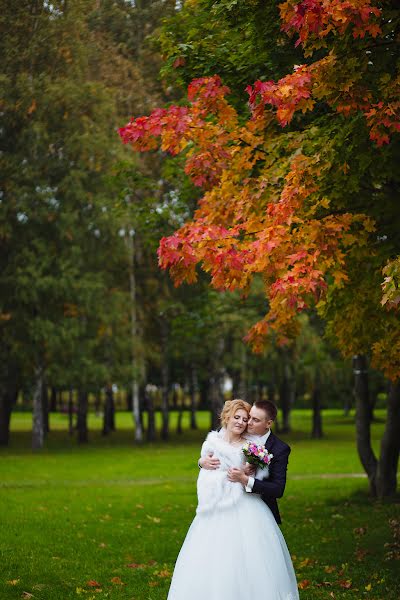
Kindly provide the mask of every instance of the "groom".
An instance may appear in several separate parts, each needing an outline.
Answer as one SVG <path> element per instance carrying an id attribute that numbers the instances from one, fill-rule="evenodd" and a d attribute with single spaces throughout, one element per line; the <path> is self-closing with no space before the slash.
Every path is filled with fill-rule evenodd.
<path id="1" fill-rule="evenodd" d="M 232 482 L 241 482 L 245 488 L 246 492 L 260 494 L 263 501 L 267 504 L 274 516 L 277 523 L 282 523 L 278 507 L 277 499 L 283 496 L 286 483 L 286 475 L 289 455 L 291 450 L 288 445 L 273 434 L 270 428 L 277 417 L 277 408 L 271 401 L 265 401 L 256 401 L 250 411 L 247 432 L 253 436 L 257 436 L 257 443 L 265 446 L 269 453 L 273 453 L 273 457 L 269 466 L 269 475 L 267 479 L 263 480 L 254 477 L 254 469 L 248 465 L 243 469 L 231 468 L 228 472 L 228 479 Z M 199 467 L 212 470 L 219 467 L 221 461 L 211 456 L 205 456 L 199 460 Z"/>

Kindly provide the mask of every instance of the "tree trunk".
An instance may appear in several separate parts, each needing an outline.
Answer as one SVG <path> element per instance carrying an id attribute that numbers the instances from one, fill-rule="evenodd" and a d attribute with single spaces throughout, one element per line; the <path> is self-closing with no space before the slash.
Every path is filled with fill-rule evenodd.
<path id="1" fill-rule="evenodd" d="M 101 412 L 102 397 L 102 393 L 101 389 L 97 391 L 95 395 L 95 399 L 94 408 L 96 416 L 100 416 Z"/>
<path id="2" fill-rule="evenodd" d="M 241 349 L 241 355 L 239 385 L 238 384 L 237 396 L 234 396 L 234 398 L 238 398 L 246 400 L 248 391 L 247 380 L 247 356 L 245 344 L 243 342 Z"/>
<path id="3" fill-rule="evenodd" d="M 312 439 L 320 439 L 323 437 L 322 424 L 321 401 L 321 394 L 320 377 L 318 372 L 317 372 L 314 383 L 314 386 L 312 396 L 313 420 L 312 429 Z"/>
<path id="4" fill-rule="evenodd" d="M 132 391 L 127 391 L 126 396 L 126 410 L 131 413 L 133 413 L 133 404 Z"/>
<path id="5" fill-rule="evenodd" d="M 377 469 L 376 482 L 377 495 L 381 498 L 395 494 L 397 487 L 397 471 L 399 458 L 400 444 L 400 381 L 395 382 L 391 382 L 388 398 L 386 426 L 384 434 L 381 443 L 381 451 Z"/>
<path id="6" fill-rule="evenodd" d="M 111 385 L 107 385 L 106 388 L 104 407 L 103 420 L 103 424 L 102 435 L 108 435 L 110 432 L 115 430 L 114 421 L 114 417 L 115 407 L 113 390 Z"/>
<path id="7" fill-rule="evenodd" d="M 77 421 L 78 443 L 87 443 L 88 441 L 87 412 L 88 414 L 88 394 L 86 390 L 79 389 L 78 394 L 78 402 Z"/>
<path id="8" fill-rule="evenodd" d="M 168 352 L 168 325 L 165 319 L 162 317 L 161 324 L 161 340 L 162 354 L 161 361 L 162 359 L 161 369 L 162 391 L 161 409 L 162 419 L 161 438 L 166 441 L 169 437 L 169 410 L 168 401 L 169 375 Z"/>
<path id="9" fill-rule="evenodd" d="M 291 432 L 290 419 L 290 414 L 293 402 L 294 388 L 294 383 L 291 376 L 291 372 L 289 364 L 287 359 L 285 359 L 282 381 L 280 391 L 280 403 L 282 415 L 282 425 L 279 432 L 286 433 Z"/>
<path id="10" fill-rule="evenodd" d="M 57 412 L 57 389 L 53 387 L 51 387 L 50 402 L 50 411 L 53 412 Z"/>
<path id="11" fill-rule="evenodd" d="M 43 380 L 42 394 L 43 416 L 43 427 L 45 436 L 50 432 L 49 417 L 49 405 L 48 388 L 45 382 Z"/>
<path id="12" fill-rule="evenodd" d="M 221 360 L 225 347 L 224 339 L 221 337 L 216 345 L 216 350 L 214 356 L 214 361 L 213 363 L 214 371 L 210 379 L 211 418 L 211 429 L 214 430 L 220 428 L 220 414 L 224 403 L 224 399 L 222 393 L 222 385 L 223 370 L 221 366 Z"/>
<path id="13" fill-rule="evenodd" d="M 197 429 L 196 411 L 196 397 L 198 389 L 197 371 L 196 367 L 192 364 L 190 371 L 190 427 L 193 431 Z"/>
<path id="14" fill-rule="evenodd" d="M 368 376 L 367 361 L 365 355 L 357 355 L 353 357 L 354 389 L 356 408 L 356 437 L 358 454 L 364 469 L 368 476 L 371 495 L 376 496 L 376 485 L 377 460 L 372 449 L 370 431 L 371 415 L 368 388 Z"/>
<path id="15" fill-rule="evenodd" d="M 12 409 L 17 399 L 18 391 L 16 381 L 11 382 L 6 382 L 3 389 L 0 390 L 0 446 L 7 446 L 9 442 L 10 426 L 10 422 Z"/>
<path id="16" fill-rule="evenodd" d="M 183 433 L 183 429 L 182 425 L 184 410 L 184 392 L 178 396 L 178 392 L 175 392 L 175 399 L 176 397 L 175 404 L 178 409 L 177 423 L 177 427 L 176 430 L 177 434 L 181 434 Z"/>
<path id="17" fill-rule="evenodd" d="M 143 440 L 143 431 L 140 412 L 140 403 L 138 377 L 139 370 L 138 351 L 138 333 L 137 329 L 136 292 L 135 252 L 135 244 L 131 228 L 126 238 L 128 248 L 129 264 L 130 297 L 131 319 L 131 337 L 132 359 L 132 378 L 131 383 L 132 405 L 132 415 L 134 423 L 135 433 L 135 441 L 140 442 Z"/>
<path id="18" fill-rule="evenodd" d="M 42 365 L 38 365 L 35 370 L 35 380 L 33 396 L 33 408 L 32 441 L 32 449 L 40 449 L 43 447 L 44 439 L 44 429 L 43 406 L 42 397 L 43 399 L 43 387 L 44 371 Z"/>
<path id="19" fill-rule="evenodd" d="M 74 430 L 73 419 L 73 407 L 74 409 L 73 402 L 73 392 L 72 388 L 69 389 L 68 402 L 68 427 L 69 435 L 72 435 Z"/>
<path id="20" fill-rule="evenodd" d="M 156 438 L 155 415 L 153 393 L 150 391 L 146 391 L 146 400 L 148 416 L 147 439 L 149 441 L 154 441 Z"/>

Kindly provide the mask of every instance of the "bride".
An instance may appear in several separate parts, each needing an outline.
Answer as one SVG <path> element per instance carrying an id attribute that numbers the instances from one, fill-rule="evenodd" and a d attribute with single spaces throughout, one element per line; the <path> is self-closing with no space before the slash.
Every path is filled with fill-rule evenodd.
<path id="1" fill-rule="evenodd" d="M 242 400 L 226 401 L 221 414 L 221 432 L 210 431 L 202 447 L 201 456 L 212 453 L 220 460 L 220 467 L 216 470 L 201 469 L 197 484 L 198 504 L 195 517 L 190 527 L 177 560 L 167 600 L 241 600 L 264 597 L 268 600 L 299 600 L 297 584 L 290 556 L 283 536 L 270 509 L 257 494 L 246 494 L 241 483 L 228 481 L 227 471 L 232 467 L 243 468 L 245 459 L 242 449 L 245 440 L 250 405 Z"/>

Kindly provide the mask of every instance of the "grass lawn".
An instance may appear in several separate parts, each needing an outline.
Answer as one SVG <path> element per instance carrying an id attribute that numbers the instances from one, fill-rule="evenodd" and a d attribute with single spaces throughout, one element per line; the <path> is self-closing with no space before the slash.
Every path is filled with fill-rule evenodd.
<path id="1" fill-rule="evenodd" d="M 0 599 L 74 600 L 160 600 L 166 598 L 174 562 L 194 513 L 196 504 L 195 482 L 198 473 L 196 462 L 209 420 L 206 413 L 199 414 L 200 430 L 171 436 L 169 444 L 159 442 L 138 446 L 133 443 L 130 414 L 117 414 L 117 432 L 106 438 L 100 435 L 101 418 L 90 416 L 90 444 L 79 448 L 66 432 L 66 415 L 51 415 L 51 431 L 44 450 L 34 453 L 30 449 L 30 415 L 17 413 L 12 416 L 12 432 L 10 448 L 0 450 L 0 548 L 1 556 Z M 293 557 L 302 600 L 332 598 L 400 600 L 399 570 L 400 536 L 400 505 L 371 502 L 367 495 L 367 485 L 355 450 L 353 417 L 343 417 L 340 411 L 324 411 L 325 438 L 319 441 L 309 440 L 310 411 L 302 410 L 293 413 L 293 433 L 283 437 L 292 445 L 287 488 L 280 505 L 284 521 L 282 529 Z M 377 421 L 373 426 L 373 443 L 377 450 L 383 429 L 384 412 L 377 411 Z M 174 414 L 171 420 L 173 429 L 177 420 Z"/>

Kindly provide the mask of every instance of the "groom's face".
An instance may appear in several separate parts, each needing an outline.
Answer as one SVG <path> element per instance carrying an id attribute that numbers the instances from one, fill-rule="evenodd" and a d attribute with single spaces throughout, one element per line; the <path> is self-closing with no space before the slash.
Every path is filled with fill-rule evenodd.
<path id="1" fill-rule="evenodd" d="M 248 426 L 247 431 L 251 434 L 263 436 L 269 430 L 273 422 L 266 413 L 263 409 L 252 406 L 249 416 Z"/>

